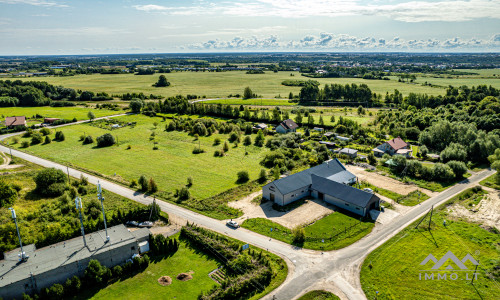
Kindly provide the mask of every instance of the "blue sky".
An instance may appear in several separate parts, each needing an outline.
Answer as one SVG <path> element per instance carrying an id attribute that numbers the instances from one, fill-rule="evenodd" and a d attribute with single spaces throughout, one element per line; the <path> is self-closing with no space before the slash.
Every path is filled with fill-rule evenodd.
<path id="1" fill-rule="evenodd" d="M 136 53 L 259 51 L 345 51 L 484 52 L 500 52 L 500 0 L 463 0 L 459 1 L 439 0 L 252 0 L 217 1 L 195 0 L 178 1 L 166 0 L 110 0 L 106 1 L 86 0 L 0 0 L 0 55 L 75 54 Z"/>

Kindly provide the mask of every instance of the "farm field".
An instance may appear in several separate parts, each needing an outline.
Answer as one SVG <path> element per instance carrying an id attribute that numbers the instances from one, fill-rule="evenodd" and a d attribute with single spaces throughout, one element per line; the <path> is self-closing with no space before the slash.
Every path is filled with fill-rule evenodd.
<path id="1" fill-rule="evenodd" d="M 196 299 L 201 292 L 209 290 L 217 284 L 207 275 L 220 265 L 216 260 L 197 250 L 189 247 L 186 243 L 181 240 L 179 248 L 176 253 L 169 257 L 152 257 L 150 265 L 142 272 L 132 277 L 114 283 L 106 287 L 94 294 L 90 293 L 81 295 L 80 299 Z M 172 278 L 172 284 L 168 286 L 163 286 L 159 284 L 157 280 L 163 276 L 168 276 Z M 177 274 L 191 272 L 193 279 L 186 281 L 181 281 L 176 279 Z"/>
<path id="2" fill-rule="evenodd" d="M 198 142 L 186 132 L 173 131 L 169 132 L 165 131 L 165 126 L 169 121 L 164 122 L 158 117 L 152 118 L 141 115 L 129 115 L 112 119 L 121 122 L 137 122 L 137 126 L 127 126 L 114 130 L 99 128 L 88 123 L 65 127 L 61 130 L 66 137 L 66 141 L 31 146 L 25 149 L 21 148 L 21 143 L 30 138 L 20 138 L 20 142 L 13 146 L 19 149 L 60 163 L 69 164 L 88 170 L 95 171 L 111 179 L 127 183 L 144 175 L 148 178 L 153 178 L 158 185 L 160 191 L 171 192 L 187 185 L 187 177 L 193 177 L 193 184 L 190 188 L 191 196 L 201 199 L 213 196 L 236 186 L 237 172 L 245 170 L 249 172 L 250 180 L 256 180 L 262 167 L 258 164 L 268 148 L 252 146 L 245 147 L 241 144 L 236 149 L 231 143 L 227 155 L 223 157 L 214 157 L 214 150 L 222 150 L 222 145 L 229 136 L 228 134 L 217 134 L 207 137 L 200 137 Z M 118 140 L 118 144 L 110 147 L 97 148 L 96 143 L 84 145 L 79 140 L 81 135 L 91 135 L 94 139 L 106 133 L 110 133 Z M 158 150 L 153 150 L 153 142 L 150 138 L 153 131 L 156 135 L 155 139 L 158 143 Z M 199 145 L 207 152 L 193 155 L 192 150 Z M 221 138 L 222 144 L 217 146 L 213 145 L 215 138 Z M 159 123 L 156 130 L 153 122 Z M 51 139 L 55 136 L 52 130 Z M 252 134 L 252 142 L 256 135 Z M 249 154 L 245 156 L 245 149 Z"/>
<path id="3" fill-rule="evenodd" d="M 454 197 L 445 205 L 434 211 L 432 219 L 431 231 L 428 231 L 428 218 L 415 230 L 416 222 L 411 225 L 371 253 L 364 261 L 361 272 L 361 284 L 368 299 L 429 299 L 496 299 L 500 293 L 499 274 L 496 268 L 500 259 L 500 250 L 497 245 L 500 240 L 498 231 L 484 229 L 477 224 L 470 223 L 463 219 L 456 219 L 449 216 L 449 206 L 452 202 L 470 201 L 462 196 L 471 191 L 467 190 Z M 437 280 L 437 274 L 450 276 L 454 271 L 442 271 L 448 266 L 457 269 L 455 265 L 448 260 L 440 269 L 441 271 L 428 271 L 432 266 L 433 262 L 429 262 L 421 267 L 420 263 L 431 253 L 438 260 L 445 255 L 449 250 L 460 260 L 469 253 L 479 262 L 478 276 L 473 285 L 469 284 L 475 266 L 470 262 L 465 263 L 469 271 L 458 272 L 458 279 Z M 424 273 L 434 273 L 435 280 L 424 280 Z M 418 279 L 421 273 L 422 279 Z"/>
<path id="4" fill-rule="evenodd" d="M 374 226 L 373 222 L 360 222 L 359 216 L 349 215 L 336 211 L 311 224 L 304 227 L 305 235 L 305 242 L 299 246 L 304 248 L 316 250 L 333 250 L 345 247 L 357 241 L 366 235 L 370 233 Z M 292 229 L 283 226 L 267 219 L 261 218 L 246 219 L 241 226 L 258 233 L 284 242 L 290 244 L 294 244 L 293 239 Z"/>
<path id="5" fill-rule="evenodd" d="M 288 101 L 288 99 L 262 99 L 258 98 L 252 99 L 230 98 L 226 99 L 221 99 L 204 101 L 198 103 L 214 104 L 237 105 L 242 105 L 265 106 L 294 106 L 298 103 L 293 103 Z"/>
<path id="6" fill-rule="evenodd" d="M 118 74 L 112 75 L 106 74 L 82 75 L 62 77 L 18 78 L 22 80 L 45 81 L 54 85 L 61 85 L 65 87 L 96 92 L 106 92 L 110 94 L 137 93 L 142 92 L 147 95 L 151 94 L 160 95 L 164 97 L 189 94 L 213 98 L 226 97 L 231 94 L 243 94 L 244 87 L 249 86 L 254 93 L 265 98 L 275 98 L 277 95 L 287 99 L 290 92 L 297 96 L 301 88 L 281 85 L 281 81 L 289 79 L 306 80 L 310 78 L 301 76 L 299 72 L 267 72 L 263 74 L 248 74 L 244 71 L 231 71 L 227 72 L 176 72 L 164 74 L 172 85 L 165 88 L 156 88 L 151 85 L 157 81 L 160 74 L 148 75 Z M 444 95 L 445 89 L 418 85 L 411 85 L 393 80 L 366 80 L 358 78 L 316 78 L 321 85 L 334 83 L 343 84 L 367 84 L 373 92 L 384 95 L 397 89 L 405 96 L 411 92 L 420 93 L 427 93 L 431 95 Z"/>
<path id="7" fill-rule="evenodd" d="M 28 118 L 33 118 L 36 114 L 46 117 L 67 119 L 71 119 L 75 118 L 78 120 L 83 120 L 88 119 L 87 115 L 89 111 L 92 111 L 96 117 L 102 117 L 116 114 L 125 113 L 122 111 L 117 111 L 105 109 L 99 109 L 76 106 L 74 107 L 55 107 L 46 106 L 42 107 L 0 107 L 0 121 L 4 121 L 6 116 L 25 116 Z"/>

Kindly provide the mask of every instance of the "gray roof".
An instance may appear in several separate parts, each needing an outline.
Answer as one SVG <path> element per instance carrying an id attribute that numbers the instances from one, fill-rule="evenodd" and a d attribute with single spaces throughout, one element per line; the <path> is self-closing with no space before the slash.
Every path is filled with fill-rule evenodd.
<path id="1" fill-rule="evenodd" d="M 277 188 L 282 194 L 287 194 L 294 191 L 304 187 L 307 187 L 312 184 L 311 175 L 312 174 L 326 178 L 332 178 L 329 180 L 337 180 L 342 183 L 346 183 L 356 177 L 346 169 L 337 159 L 333 159 L 311 168 L 291 175 L 272 182 L 269 184 L 274 184 Z"/>
<path id="2" fill-rule="evenodd" d="M 311 176 L 312 180 L 312 184 L 311 189 L 315 190 L 324 194 L 330 195 L 351 204 L 362 207 L 367 207 L 369 204 L 372 197 L 378 197 L 371 193 L 343 184 L 312 174 Z"/>
<path id="3" fill-rule="evenodd" d="M 340 153 L 343 154 L 355 154 L 359 151 L 357 150 L 348 148 L 344 148 L 340 150 Z"/>
<path id="4" fill-rule="evenodd" d="M 288 119 L 283 121 L 279 124 L 281 125 L 286 129 L 293 129 L 291 130 L 298 128 L 299 126 L 292 120 L 290 119 Z"/>
<path id="5" fill-rule="evenodd" d="M 149 235 L 149 230 L 138 230 L 132 233 L 123 225 L 119 225 L 108 228 L 108 234 L 111 242 L 105 243 L 106 236 L 104 230 L 85 235 L 88 248 L 84 246 L 83 239 L 81 236 L 42 248 L 36 249 L 34 245 L 28 245 L 23 247 L 24 252 L 29 255 L 27 262 L 22 263 L 18 263 L 18 253 L 20 253 L 20 248 L 5 253 L 5 259 L 0 262 L 0 288 L 29 277 L 31 272 L 35 275 L 39 275 L 51 270 L 71 264 L 77 261 L 83 260 L 104 252 L 121 247 L 135 241 L 146 234 Z"/>

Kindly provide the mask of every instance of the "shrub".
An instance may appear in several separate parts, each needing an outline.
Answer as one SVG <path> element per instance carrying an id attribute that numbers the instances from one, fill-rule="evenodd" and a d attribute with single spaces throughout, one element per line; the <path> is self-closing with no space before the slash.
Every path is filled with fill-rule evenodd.
<path id="1" fill-rule="evenodd" d="M 455 175 L 456 178 L 462 178 L 463 176 L 467 171 L 467 167 L 465 163 L 460 161 L 449 161 L 449 162 L 445 164 L 448 165 L 452 170 Z"/>
<path id="2" fill-rule="evenodd" d="M 153 178 L 150 178 L 148 185 L 148 191 L 151 193 L 156 193 L 158 191 L 158 187 L 156 183 Z"/>
<path id="3" fill-rule="evenodd" d="M 370 152 L 367 157 L 368 161 L 369 164 L 373 166 L 375 166 L 377 162 L 377 161 L 373 153 L 374 152 Z"/>
<path id="4" fill-rule="evenodd" d="M 50 135 L 51 134 L 51 130 L 48 128 L 41 128 L 39 132 L 44 136 Z"/>
<path id="5" fill-rule="evenodd" d="M 266 182 L 267 178 L 267 173 L 265 169 L 261 169 L 258 180 L 259 183 L 262 183 Z"/>
<path id="6" fill-rule="evenodd" d="M 129 150 L 131 149 L 131 145 L 128 145 L 126 149 Z"/>
<path id="7" fill-rule="evenodd" d="M 52 142 L 51 138 L 48 136 L 46 136 L 45 139 L 44 144 L 48 144 Z"/>
<path id="8" fill-rule="evenodd" d="M 63 171 L 53 168 L 48 168 L 38 172 L 34 180 L 36 184 L 36 191 L 42 195 L 51 196 L 60 196 L 64 192 L 66 184 L 66 180 L 67 178 Z"/>
<path id="9" fill-rule="evenodd" d="M 43 138 L 42 134 L 41 134 L 37 132 L 38 133 L 33 133 L 31 139 L 31 145 L 34 145 L 42 143 L 44 139 Z"/>
<path id="10" fill-rule="evenodd" d="M 97 140 L 97 146 L 100 147 L 104 147 L 111 146 L 115 144 L 115 140 L 114 136 L 109 133 L 107 133 L 103 135 L 98 137 L 96 140 Z"/>
<path id="11" fill-rule="evenodd" d="M 64 133 L 61 131 L 56 131 L 55 138 L 56 141 L 64 141 L 65 139 Z"/>
<path id="12" fill-rule="evenodd" d="M 190 175 L 187 179 L 187 186 L 190 187 L 193 185 L 193 179 Z"/>
<path id="13" fill-rule="evenodd" d="M 89 135 L 87 136 L 83 139 L 83 144 L 92 144 L 94 141 L 92 137 L 92 136 Z"/>
<path id="14" fill-rule="evenodd" d="M 432 169 L 433 179 L 439 181 L 448 181 L 454 178 L 455 176 L 452 169 L 447 165 L 440 163 L 436 163 Z"/>
<path id="15" fill-rule="evenodd" d="M 133 179 L 130 184 L 129 186 L 132 188 L 136 187 L 138 183 L 137 182 L 135 179 Z"/>
<path id="16" fill-rule="evenodd" d="M 244 183 L 249 181 L 249 175 L 247 171 L 241 171 L 237 173 L 237 183 Z"/>
<path id="17" fill-rule="evenodd" d="M 450 143 L 442 152 L 441 150 L 440 157 L 441 161 L 445 163 L 452 160 L 459 161 L 465 161 L 467 157 L 467 149 L 463 145 L 456 143 Z"/>
<path id="18" fill-rule="evenodd" d="M 221 142 L 220 138 L 215 138 L 214 141 L 213 145 L 215 146 L 220 144 Z"/>
<path id="19" fill-rule="evenodd" d="M 293 242 L 295 244 L 300 244 L 304 243 L 305 239 L 305 232 L 303 227 L 298 226 L 293 229 L 292 228 Z"/>
<path id="20" fill-rule="evenodd" d="M 73 295 L 77 293 L 78 293 L 81 288 L 81 281 L 79 277 L 75 276 L 72 277 L 67 279 L 65 283 L 65 293 L 69 295 Z"/>
<path id="21" fill-rule="evenodd" d="M 6 207 L 12 205 L 17 198 L 18 196 L 16 189 L 15 189 L 10 185 L 6 183 L 2 180 L 0 178 L 0 208 L 2 207 Z"/>
<path id="22" fill-rule="evenodd" d="M 199 147 L 195 147 L 192 151 L 193 154 L 198 154 L 206 152 L 201 148 Z"/>
<path id="23" fill-rule="evenodd" d="M 263 130 L 259 130 L 256 137 L 254 141 L 255 146 L 262 147 L 264 145 L 265 139 L 264 135 L 262 131 Z"/>
<path id="24" fill-rule="evenodd" d="M 186 200 L 190 198 L 190 193 L 188 188 L 186 187 L 182 187 L 179 192 L 179 195 L 178 196 L 180 200 Z"/>
<path id="25" fill-rule="evenodd" d="M 20 141 L 19 136 L 18 138 L 17 136 L 13 138 L 13 144 L 15 144 L 19 143 L 19 139 Z"/>
<path id="26" fill-rule="evenodd" d="M 224 152 L 228 152 L 229 150 L 229 145 L 227 141 L 224 142 L 223 150 Z"/>
<path id="27" fill-rule="evenodd" d="M 24 141 L 21 143 L 21 147 L 24 148 L 28 148 L 30 145 L 29 141 Z"/>
<path id="28" fill-rule="evenodd" d="M 147 178 L 143 175 L 141 175 L 138 181 L 139 185 L 141 186 L 141 190 L 146 191 L 147 191 L 148 187 L 148 183 Z"/>
<path id="29" fill-rule="evenodd" d="M 109 277 L 110 273 L 111 273 L 109 269 L 106 267 L 101 265 L 99 261 L 94 259 L 91 259 L 84 273 L 84 275 L 88 282 L 91 283 L 99 285 L 105 283 Z"/>
<path id="30" fill-rule="evenodd" d="M 224 153 L 222 150 L 215 150 L 214 152 L 214 156 L 217 157 L 222 157 Z"/>
<path id="31" fill-rule="evenodd" d="M 243 144 L 246 146 L 253 144 L 252 143 L 251 137 L 250 136 L 246 136 L 244 139 Z"/>

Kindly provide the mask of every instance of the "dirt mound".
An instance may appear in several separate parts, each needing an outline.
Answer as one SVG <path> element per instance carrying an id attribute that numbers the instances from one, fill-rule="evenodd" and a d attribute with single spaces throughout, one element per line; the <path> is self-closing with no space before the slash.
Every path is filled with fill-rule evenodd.
<path id="1" fill-rule="evenodd" d="M 185 273 L 181 273 L 179 274 L 178 274 L 176 278 L 181 281 L 187 281 L 192 279 L 193 278 L 191 274 Z"/>
<path id="2" fill-rule="evenodd" d="M 172 279 L 168 276 L 163 276 L 158 279 L 158 283 L 163 286 L 167 286 L 171 284 L 172 283 Z"/>

